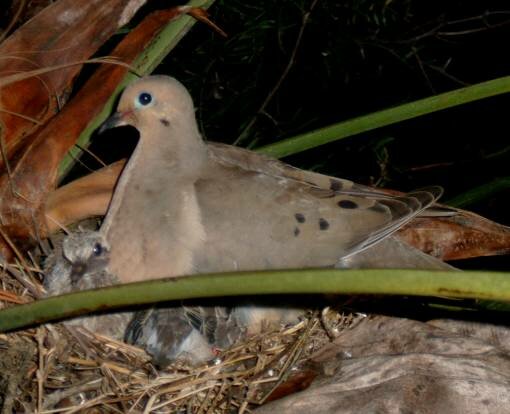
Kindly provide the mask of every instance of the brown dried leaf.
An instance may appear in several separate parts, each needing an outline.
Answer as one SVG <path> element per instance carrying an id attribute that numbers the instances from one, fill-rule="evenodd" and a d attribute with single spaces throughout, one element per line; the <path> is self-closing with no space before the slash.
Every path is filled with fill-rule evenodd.
<path id="1" fill-rule="evenodd" d="M 0 45 L 0 77 L 6 76 L 27 71 L 50 67 L 56 64 L 65 64 L 84 60 L 90 56 L 121 26 L 126 23 L 145 1 L 141 0 L 103 0 L 99 1 L 81 0 L 59 0 L 49 6 L 17 30 Z M 4 110 L 0 115 L 3 142 L 7 160 L 27 141 L 32 141 L 29 135 L 37 129 L 37 125 L 25 117 L 37 119 L 40 123 L 44 123 L 58 112 L 60 108 L 67 99 L 73 79 L 81 69 L 81 65 L 74 65 L 69 67 L 7 85 L 0 89 L 0 108 Z M 0 166 L 5 161 L 1 159 Z"/>
<path id="2" fill-rule="evenodd" d="M 0 178 L 0 211 L 5 231 L 16 241 L 35 240 L 47 232 L 44 226 L 45 221 L 42 215 L 43 204 L 48 193 L 54 189 L 56 184 L 58 167 L 63 157 L 76 141 L 80 133 L 87 125 L 102 109 L 127 72 L 126 67 L 108 64 L 100 66 L 74 98 L 62 110 L 59 114 L 38 131 L 31 142 L 24 151 L 10 177 L 6 175 Z M 126 63 L 131 63 L 157 34 L 162 27 L 181 13 L 180 9 L 174 8 L 169 10 L 156 12 L 149 16 L 135 29 L 127 35 L 111 54 Z M 1 253 L 7 254 L 6 249 Z"/>
<path id="3" fill-rule="evenodd" d="M 484 256 L 501 255 L 510 253 L 510 228 L 494 222 L 473 213 L 458 209 L 456 215 L 444 218 L 438 218 L 418 217 L 398 232 L 398 238 L 431 255 L 446 261 L 456 260 Z"/>
<path id="4" fill-rule="evenodd" d="M 125 163 L 125 160 L 121 160 L 115 163 L 101 169 L 59 188 L 50 194 L 47 200 L 45 207 L 46 227 L 50 234 L 70 224 L 95 216 L 104 216 L 110 202 L 115 184 Z"/>

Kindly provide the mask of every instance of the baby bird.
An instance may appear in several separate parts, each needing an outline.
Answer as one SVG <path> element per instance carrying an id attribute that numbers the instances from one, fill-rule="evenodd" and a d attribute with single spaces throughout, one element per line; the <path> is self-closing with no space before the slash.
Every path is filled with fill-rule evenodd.
<path id="1" fill-rule="evenodd" d="M 45 279 L 45 287 L 49 296 L 111 285 L 119 283 L 118 279 L 105 271 L 109 256 L 109 247 L 106 241 L 100 232 L 96 231 L 83 231 L 72 233 L 64 238 L 61 248 L 56 250 L 54 256 L 50 262 L 51 268 Z"/>
<path id="2" fill-rule="evenodd" d="M 51 268 L 46 272 L 44 283 L 48 296 L 58 295 L 71 292 L 103 287 L 120 283 L 119 279 L 105 270 L 109 256 L 109 246 L 100 232 L 94 231 L 84 231 L 71 234 L 64 239 L 61 249 L 57 249 L 50 263 Z M 89 330 L 122 341 L 127 326 L 133 315 L 131 312 L 118 312 L 113 314 L 94 315 L 71 319 L 64 322 L 67 326 L 81 326 Z"/>
<path id="3" fill-rule="evenodd" d="M 215 356 L 214 349 L 218 347 L 225 348 L 233 344 L 244 332 L 238 320 L 232 317 L 231 309 L 220 306 L 166 306 L 137 312 L 120 312 L 82 317 L 69 320 L 63 323 L 69 326 L 81 326 L 89 330 L 118 340 L 122 340 L 145 349 L 153 358 L 154 363 L 159 366 L 165 366 L 176 360 L 182 360 L 194 365 L 210 360 Z M 119 284 L 119 279 L 106 270 L 109 258 L 109 245 L 100 231 L 84 231 L 71 234 L 65 238 L 60 249 L 49 262 L 49 268 L 45 278 L 45 287 L 49 296 Z"/>
<path id="4" fill-rule="evenodd" d="M 185 361 L 192 365 L 203 363 L 214 358 L 217 348 L 228 348 L 241 338 L 245 331 L 235 318 L 231 308 L 220 306 L 180 306 L 172 308 L 168 307 L 150 309 L 144 312 L 138 312 L 129 325 L 125 337 L 126 342 L 142 347 L 153 357 L 153 363 L 158 366 L 163 367 L 176 360 Z"/>

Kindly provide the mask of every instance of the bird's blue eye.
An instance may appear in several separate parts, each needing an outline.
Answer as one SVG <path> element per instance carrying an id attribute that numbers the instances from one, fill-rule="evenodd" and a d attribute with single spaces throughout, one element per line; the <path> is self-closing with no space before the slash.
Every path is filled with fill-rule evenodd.
<path id="1" fill-rule="evenodd" d="M 137 98 L 137 106 L 145 106 L 149 105 L 152 101 L 152 96 L 151 94 L 146 92 L 143 92 L 139 94 Z"/>

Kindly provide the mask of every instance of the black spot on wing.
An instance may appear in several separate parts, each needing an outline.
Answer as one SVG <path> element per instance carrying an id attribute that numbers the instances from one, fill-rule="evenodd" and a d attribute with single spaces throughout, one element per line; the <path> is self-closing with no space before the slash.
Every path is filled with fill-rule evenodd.
<path id="1" fill-rule="evenodd" d="M 295 227 L 294 232 L 294 236 L 298 237 L 297 236 L 300 234 L 300 229 L 297 227 Z"/>
<path id="2" fill-rule="evenodd" d="M 295 216 L 296 221 L 299 223 L 304 223 L 306 220 L 305 216 L 301 213 L 296 213 Z"/>
<path id="3" fill-rule="evenodd" d="M 166 127 L 167 127 L 171 124 L 170 123 L 167 119 L 163 118 L 160 119 L 161 124 L 162 124 Z"/>
<path id="4" fill-rule="evenodd" d="M 320 218 L 319 221 L 319 226 L 320 230 L 327 230 L 330 226 L 329 222 L 323 218 Z"/>
<path id="5" fill-rule="evenodd" d="M 346 200 L 342 200 L 338 201 L 337 205 L 341 208 L 346 209 L 354 209 L 358 208 L 358 204 L 355 202 L 354 201 L 345 199 Z"/>

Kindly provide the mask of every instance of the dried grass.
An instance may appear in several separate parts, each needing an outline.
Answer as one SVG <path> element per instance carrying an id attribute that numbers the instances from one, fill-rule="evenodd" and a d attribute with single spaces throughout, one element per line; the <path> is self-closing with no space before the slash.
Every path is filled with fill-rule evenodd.
<path id="1" fill-rule="evenodd" d="M 310 355 L 325 345 L 344 328 L 352 325 L 353 317 L 345 318 L 335 311 L 328 310 L 310 317 L 294 326 L 285 328 L 278 332 L 270 332 L 249 338 L 227 350 L 219 351 L 217 358 L 204 366 L 192 367 L 176 363 L 160 371 L 151 364 L 149 356 L 141 349 L 77 328 L 71 330 L 61 325 L 48 325 L 0 336 L 0 394 L 4 396 L 3 412 L 73 413 L 78 412 L 135 413 L 249 413 L 277 390 L 290 379 L 306 370 L 306 362 Z M 0 275 L 2 307 L 31 301 L 34 297 L 26 286 L 40 283 L 18 266 L 9 266 Z M 43 288 L 40 284 L 32 289 L 38 291 Z"/>

